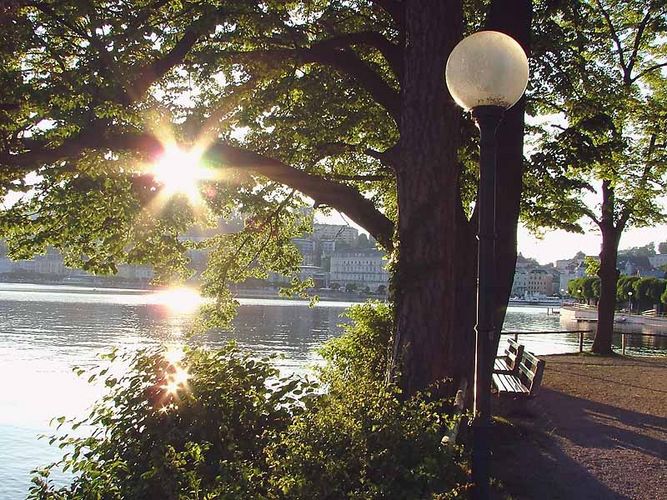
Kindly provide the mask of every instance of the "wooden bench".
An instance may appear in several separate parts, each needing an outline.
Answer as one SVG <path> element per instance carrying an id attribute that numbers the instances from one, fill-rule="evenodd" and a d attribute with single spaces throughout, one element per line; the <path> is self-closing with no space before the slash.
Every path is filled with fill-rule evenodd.
<path id="1" fill-rule="evenodd" d="M 524 351 L 518 364 L 518 370 L 515 374 L 509 373 L 493 373 L 492 380 L 499 397 L 510 397 L 515 399 L 522 398 L 530 398 L 534 397 L 541 383 L 545 364 L 544 360 L 541 360 L 529 352 Z"/>
<path id="2" fill-rule="evenodd" d="M 508 339 L 508 347 L 505 348 L 504 355 L 496 357 L 494 364 L 494 373 L 509 374 L 517 375 L 519 368 L 519 361 L 522 357 L 524 350 L 524 346 L 513 339 Z"/>

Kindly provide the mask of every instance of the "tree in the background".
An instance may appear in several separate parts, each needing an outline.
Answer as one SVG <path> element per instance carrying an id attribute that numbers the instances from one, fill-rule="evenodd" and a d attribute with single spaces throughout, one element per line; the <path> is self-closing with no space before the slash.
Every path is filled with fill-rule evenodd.
<path id="1" fill-rule="evenodd" d="M 2 7 L 0 49 L 0 194 L 25 190 L 26 196 L 2 214 L 0 225 L 15 257 L 29 257 L 51 245 L 62 250 L 67 264 L 101 272 L 114 272 L 117 262 L 161 263 L 157 271 L 166 276 L 175 269 L 187 274 L 186 249 L 195 245 L 178 238 L 194 221 L 241 212 L 245 218 L 244 230 L 196 244 L 211 252 L 203 292 L 216 300 L 209 313 L 214 320 L 230 320 L 230 283 L 264 277 L 272 271 L 297 277 L 299 255 L 290 240 L 309 228 L 301 213 L 305 202 L 339 210 L 366 230 L 393 257 L 394 359 L 401 362 L 400 383 L 409 394 L 445 377 L 462 378 L 471 374 L 476 280 L 476 153 L 473 126 L 449 96 L 442 76 L 447 56 L 464 34 L 484 26 L 509 33 L 527 48 L 532 9 L 531 0 L 493 0 L 487 6 L 455 0 L 372 0 L 323 2 L 207 1 L 148 0 L 69 2 L 17 2 Z M 516 256 L 516 229 L 521 191 L 524 100 L 506 113 L 499 129 L 496 269 L 498 318 L 502 320 L 512 283 Z M 214 177 L 204 181 L 203 198 L 195 207 L 182 198 L 165 202 L 163 183 L 140 165 L 155 162 L 173 143 L 200 150 Z"/>
<path id="2" fill-rule="evenodd" d="M 568 283 L 568 288 L 567 290 L 569 295 L 580 301 L 584 299 L 583 293 L 583 289 L 581 283 L 582 278 L 571 279 Z"/>
<path id="3" fill-rule="evenodd" d="M 543 128 L 537 152 L 531 157 L 532 196 L 527 199 L 528 207 L 539 224 L 563 227 L 580 231 L 579 219 L 584 216 L 600 230 L 602 236 L 599 275 L 601 281 L 596 335 L 592 350 L 597 353 L 611 353 L 611 349 L 616 293 L 618 244 L 625 229 L 631 226 L 647 226 L 665 220 L 664 207 L 660 204 L 667 185 L 667 90 L 663 69 L 667 64 L 667 41 L 665 37 L 667 5 L 661 0 L 619 2 L 603 0 L 585 0 L 580 2 L 548 3 L 546 21 L 538 23 L 541 33 L 536 70 L 534 96 L 535 110 L 551 117 Z M 598 204 L 590 201 L 596 195 L 600 197 Z"/>
<path id="4" fill-rule="evenodd" d="M 627 303 L 628 309 L 632 309 L 632 300 L 635 293 L 634 285 L 640 278 L 636 276 L 621 275 L 617 281 L 616 296 L 616 301 L 624 307 Z"/>
<path id="5" fill-rule="evenodd" d="M 618 255 L 621 256 L 644 257 L 648 257 L 656 255 L 655 247 L 655 243 L 650 243 L 646 245 L 638 247 L 633 247 L 621 250 L 618 251 Z"/>
<path id="6" fill-rule="evenodd" d="M 667 241 L 665 241 L 658 244 L 658 252 L 661 254 L 667 254 Z"/>
<path id="7" fill-rule="evenodd" d="M 661 297 L 664 292 L 667 281 L 653 277 L 647 277 L 637 280 L 633 285 L 633 286 L 637 299 L 637 307 L 641 310 L 655 307 L 659 310 L 656 312 L 661 312 Z"/>
<path id="8" fill-rule="evenodd" d="M 568 282 L 568 293 L 579 300 L 584 301 L 589 305 L 594 305 L 598 302 L 600 294 L 600 279 L 596 276 L 585 276 L 580 278 L 576 278 Z"/>

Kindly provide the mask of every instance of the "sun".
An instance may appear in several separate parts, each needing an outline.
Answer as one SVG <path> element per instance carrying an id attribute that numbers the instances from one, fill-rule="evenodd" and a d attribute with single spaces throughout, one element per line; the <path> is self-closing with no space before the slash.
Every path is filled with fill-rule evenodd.
<path id="1" fill-rule="evenodd" d="M 183 315 L 192 314 L 196 312 L 205 301 L 196 290 L 188 287 L 181 287 L 177 288 L 172 288 L 155 293 L 156 303 L 167 307 L 170 312 Z"/>
<path id="2" fill-rule="evenodd" d="M 151 167 L 150 170 L 156 181 L 161 185 L 163 193 L 168 196 L 172 196 L 180 194 L 185 195 L 191 203 L 199 200 L 200 196 L 199 188 L 200 182 L 212 178 L 207 170 L 203 165 L 201 159 L 201 153 L 195 150 L 185 150 L 171 145 L 166 146 L 162 154 Z"/>

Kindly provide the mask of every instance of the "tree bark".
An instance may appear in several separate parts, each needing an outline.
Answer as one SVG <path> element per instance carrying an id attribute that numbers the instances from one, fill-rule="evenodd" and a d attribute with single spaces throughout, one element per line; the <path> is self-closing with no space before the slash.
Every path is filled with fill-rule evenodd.
<path id="1" fill-rule="evenodd" d="M 600 257 L 601 264 L 598 273 L 600 280 L 600 297 L 598 303 L 598 317 L 596 334 L 592 348 L 592 352 L 599 354 L 612 354 L 612 341 L 616 303 L 616 289 L 619 273 L 617 267 L 617 251 L 620 233 L 614 228 L 603 228 L 602 233 L 602 246 Z"/>
<path id="2" fill-rule="evenodd" d="M 619 240 L 623 229 L 622 225 L 614 225 L 614 189 L 609 181 L 604 180 L 602 187 L 602 215 L 599 226 L 602 234 L 602 241 L 598 274 L 600 278 L 600 297 L 598 303 L 598 317 L 596 334 L 592 348 L 592 352 L 605 355 L 612 354 L 612 343 L 615 311 L 616 307 L 616 289 L 619 273 L 617 267 L 617 256 Z"/>
<path id="3" fill-rule="evenodd" d="M 400 383 L 408 395 L 446 378 L 457 378 L 463 366 L 468 365 L 472 357 L 472 331 L 457 330 L 456 292 L 458 257 L 466 253 L 458 251 L 458 165 L 457 154 L 460 112 L 446 91 L 444 80 L 444 67 L 447 56 L 462 36 L 462 4 L 455 0 L 406 1 L 405 12 L 407 43 L 405 49 L 400 128 L 401 136 L 398 149 L 400 157 L 397 173 L 399 216 L 398 230 L 399 242 L 396 278 L 400 285 L 395 292 L 396 318 L 396 333 L 394 345 L 394 360 L 400 374 Z M 474 295 L 463 299 L 474 302 Z"/>

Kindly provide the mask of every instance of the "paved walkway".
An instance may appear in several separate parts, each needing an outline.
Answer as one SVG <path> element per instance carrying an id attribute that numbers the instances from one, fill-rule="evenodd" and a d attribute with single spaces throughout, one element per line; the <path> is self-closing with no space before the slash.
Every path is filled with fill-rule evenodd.
<path id="1" fill-rule="evenodd" d="M 667 357 L 659 358 L 616 357 L 606 358 L 588 355 L 547 356 L 543 386 L 535 399 L 520 413 L 509 414 L 509 423 L 501 421 L 497 424 L 493 468 L 494 474 L 505 487 L 504 493 L 516 498 L 545 499 L 667 499 Z"/>

